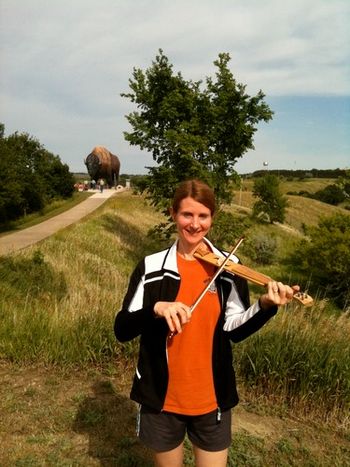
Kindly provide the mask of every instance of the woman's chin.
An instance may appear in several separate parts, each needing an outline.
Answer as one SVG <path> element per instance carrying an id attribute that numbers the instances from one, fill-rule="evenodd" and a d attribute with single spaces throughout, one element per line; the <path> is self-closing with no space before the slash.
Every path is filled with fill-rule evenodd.
<path id="1" fill-rule="evenodd" d="M 195 247 L 201 243 L 203 239 L 203 235 L 195 235 L 197 236 L 190 235 L 192 236 L 188 236 L 185 238 L 185 242 L 189 245 L 187 246 Z"/>

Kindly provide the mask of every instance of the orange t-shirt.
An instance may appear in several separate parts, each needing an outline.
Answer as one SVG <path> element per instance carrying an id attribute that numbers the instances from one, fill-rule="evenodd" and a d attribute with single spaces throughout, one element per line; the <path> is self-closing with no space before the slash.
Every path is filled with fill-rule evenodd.
<path id="1" fill-rule="evenodd" d="M 220 304 L 217 291 L 208 291 L 194 311 L 189 322 L 183 326 L 182 333 L 174 335 L 168 342 L 167 351 L 168 359 L 169 381 L 163 410 L 186 415 L 198 415 L 207 413 L 217 408 L 217 404 L 214 386 L 212 364 L 213 335 L 220 312 Z M 178 267 L 181 278 L 181 285 L 176 300 L 189 305 L 193 304 L 215 272 L 214 266 L 202 263 L 197 260 L 186 260 L 177 254 Z"/>

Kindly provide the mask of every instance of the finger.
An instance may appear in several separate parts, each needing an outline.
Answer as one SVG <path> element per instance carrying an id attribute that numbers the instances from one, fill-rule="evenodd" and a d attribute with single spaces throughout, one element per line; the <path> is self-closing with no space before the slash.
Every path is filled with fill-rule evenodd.
<path id="1" fill-rule="evenodd" d="M 289 301 L 292 300 L 292 299 L 294 295 L 294 291 L 292 287 L 288 286 L 286 286 L 286 297 Z"/>
<path id="2" fill-rule="evenodd" d="M 171 317 L 170 312 L 169 314 L 165 314 L 164 316 L 168 325 L 169 329 L 171 332 L 172 333 L 176 332 L 175 331 L 175 327 L 173 323 L 173 321 Z"/>
<path id="3" fill-rule="evenodd" d="M 183 324 L 187 323 L 190 319 L 191 317 L 191 313 L 190 308 L 185 305 L 183 305 L 179 308 L 178 312 L 181 320 L 182 325 Z"/>
<path id="4" fill-rule="evenodd" d="M 280 298 L 282 302 L 285 300 L 287 291 L 286 288 L 286 287 L 282 282 L 278 282 L 277 285 L 278 289 L 278 293 Z"/>
<path id="5" fill-rule="evenodd" d="M 271 294 L 278 293 L 278 286 L 277 282 L 273 281 L 270 281 L 268 284 L 268 293 L 273 293 Z"/>
<path id="6" fill-rule="evenodd" d="M 273 281 L 270 281 L 268 284 L 268 296 L 270 300 L 274 303 L 276 303 L 276 299 L 280 298 L 279 297 L 278 290 L 278 286 L 277 282 Z"/>
<path id="7" fill-rule="evenodd" d="M 172 317 L 172 321 L 175 328 L 178 333 L 181 333 L 182 331 L 182 326 L 179 318 L 177 314 L 178 313 L 173 313 Z"/>

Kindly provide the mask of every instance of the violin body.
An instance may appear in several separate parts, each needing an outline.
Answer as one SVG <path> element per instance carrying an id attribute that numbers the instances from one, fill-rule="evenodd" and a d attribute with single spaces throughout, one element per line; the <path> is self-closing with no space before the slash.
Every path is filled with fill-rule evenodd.
<path id="1" fill-rule="evenodd" d="M 254 270 L 246 266 L 236 263 L 229 259 L 224 268 L 225 270 L 237 275 L 257 285 L 265 286 L 273 279 L 270 277 Z M 219 267 L 226 258 L 217 255 L 210 251 L 207 245 L 203 243 L 201 243 L 194 253 L 195 257 L 206 262 Z M 302 292 L 298 292 L 294 294 L 293 298 L 305 306 L 310 306 L 314 303 L 312 297 L 306 293 Z"/>

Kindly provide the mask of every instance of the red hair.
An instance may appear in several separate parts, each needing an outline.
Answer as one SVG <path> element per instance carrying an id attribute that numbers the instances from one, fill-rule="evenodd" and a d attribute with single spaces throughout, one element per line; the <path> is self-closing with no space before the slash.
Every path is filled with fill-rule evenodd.
<path id="1" fill-rule="evenodd" d="M 213 190 L 205 183 L 199 180 L 192 179 L 194 180 L 188 180 L 180 183 L 176 190 L 174 195 L 172 204 L 172 208 L 175 213 L 178 212 L 180 205 L 181 201 L 186 198 L 189 197 L 202 204 L 208 208 L 211 212 L 212 217 L 214 215 L 216 208 L 215 196 Z"/>

